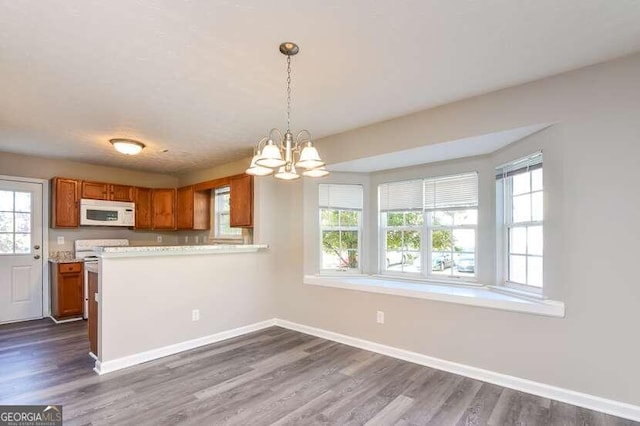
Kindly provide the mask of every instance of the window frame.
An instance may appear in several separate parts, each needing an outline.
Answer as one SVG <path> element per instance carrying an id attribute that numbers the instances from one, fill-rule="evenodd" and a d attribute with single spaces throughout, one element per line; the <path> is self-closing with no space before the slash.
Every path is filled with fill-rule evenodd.
<path id="1" fill-rule="evenodd" d="M 0 235 L 11 235 L 11 243 L 12 247 L 11 252 L 0 252 L 0 256 L 16 256 L 33 254 L 33 247 L 32 243 L 34 230 L 34 205 L 33 192 L 29 191 L 13 189 L 8 189 L 1 192 L 11 192 L 12 204 L 12 210 L 0 210 L 0 213 L 11 215 L 11 221 L 12 225 L 10 231 L 0 231 Z M 27 194 L 29 199 L 29 210 L 17 210 L 16 201 L 17 194 Z M 28 225 L 29 231 L 18 230 L 18 224 L 17 215 L 29 215 Z M 26 244 L 27 250 L 25 251 L 16 251 L 17 246 L 16 239 L 17 235 L 27 236 L 28 243 Z"/>
<path id="2" fill-rule="evenodd" d="M 500 204 L 498 207 L 502 209 L 501 232 L 501 253 L 497 255 L 502 258 L 502 268 L 500 282 L 500 287 L 534 295 L 539 296 L 543 295 L 545 285 L 544 278 L 544 247 L 541 255 L 529 254 L 527 249 L 527 254 L 517 254 L 526 257 L 526 274 L 528 278 L 529 257 L 541 258 L 542 262 L 542 282 L 540 286 L 531 285 L 510 280 L 510 260 L 511 250 L 510 231 L 515 228 L 523 228 L 528 231 L 529 228 L 537 226 L 542 227 L 543 235 L 543 248 L 544 244 L 544 161 L 543 157 L 539 164 L 532 168 L 527 167 L 527 171 L 512 174 L 501 178 L 502 184 L 501 199 L 497 199 Z M 533 214 L 530 221 L 526 221 L 513 223 L 513 177 L 521 173 L 529 173 L 529 191 L 516 196 L 528 194 L 532 197 L 534 193 L 541 193 L 543 201 L 542 210 L 542 220 L 533 220 Z M 542 189 L 534 190 L 532 184 L 533 176 L 532 172 L 538 169 L 542 170 Z M 501 169 L 538 155 L 542 156 L 542 152 L 540 151 L 505 164 Z M 533 211 L 533 202 L 529 208 Z"/>
<path id="3" fill-rule="evenodd" d="M 358 183 L 335 183 L 323 183 L 317 185 L 319 195 L 320 191 L 320 185 L 328 185 L 328 187 L 341 185 L 359 187 L 361 192 L 362 202 L 362 208 L 358 208 L 323 206 L 318 202 L 316 211 L 317 217 L 318 241 L 318 266 L 317 270 L 320 275 L 345 274 L 362 274 L 364 269 L 363 266 L 363 234 L 364 226 L 363 222 L 365 205 L 365 189 L 363 185 Z M 323 268 L 323 231 L 336 231 L 340 232 L 347 231 L 355 231 L 357 232 L 357 237 L 358 245 L 357 250 L 358 268 Z M 357 226 L 350 225 L 343 227 L 341 225 L 324 227 L 322 221 L 322 210 L 326 210 L 339 211 L 338 216 L 339 220 L 342 212 L 357 212 Z"/>
<path id="4" fill-rule="evenodd" d="M 386 211 L 378 213 L 379 220 L 378 230 L 379 228 L 379 274 L 386 275 L 404 277 L 409 277 L 422 278 L 424 269 L 424 257 L 425 225 L 424 210 L 414 210 L 413 209 L 398 211 Z M 419 232 L 420 236 L 420 272 L 388 271 L 386 263 L 387 257 L 387 231 L 394 230 L 404 232 Z M 388 219 L 386 215 L 390 213 L 402 213 L 405 215 L 411 212 L 419 212 L 422 216 L 422 225 L 406 225 L 406 221 L 403 219 L 403 225 L 390 227 L 388 224 Z"/>
<path id="5" fill-rule="evenodd" d="M 226 213 L 230 219 L 230 210 L 224 210 L 219 208 L 218 196 L 226 194 L 230 194 L 230 185 L 225 185 L 212 189 L 213 198 L 213 240 L 218 240 L 235 241 L 242 240 L 243 236 L 241 228 L 230 228 L 233 229 L 237 229 L 238 232 L 233 234 L 221 233 L 220 228 L 221 221 L 219 220 L 221 215 Z"/>
<path id="6" fill-rule="evenodd" d="M 334 208 L 318 207 L 319 238 L 319 269 L 320 274 L 342 273 L 353 274 L 361 274 L 363 269 L 362 266 L 362 223 L 363 211 L 356 209 Z M 323 268 L 323 231 L 337 232 L 341 233 L 347 231 L 356 231 L 358 238 L 357 256 L 358 262 L 358 268 L 350 268 L 346 267 L 333 269 Z M 358 226 L 341 226 L 340 223 L 336 226 L 323 226 L 322 221 L 322 210 L 338 211 L 338 217 L 340 222 L 341 213 L 349 211 L 357 213 Z"/>
<path id="7" fill-rule="evenodd" d="M 478 285 L 478 242 L 479 202 L 473 207 L 426 208 L 424 200 L 422 210 L 415 209 L 382 211 L 380 207 L 381 186 L 389 183 L 417 180 L 422 180 L 424 189 L 424 182 L 431 179 L 443 179 L 465 175 L 475 174 L 478 185 L 476 199 L 479 199 L 479 173 L 475 171 L 467 171 L 459 173 L 397 181 L 382 182 L 378 184 L 378 255 L 378 275 L 434 282 L 443 282 L 453 284 L 464 284 Z M 406 226 L 394 227 L 390 229 L 405 230 L 419 230 L 421 235 L 420 260 L 420 272 L 388 271 L 386 263 L 387 245 L 387 232 L 390 228 L 386 219 L 388 213 L 399 212 L 407 213 L 413 211 L 420 212 L 424 218 L 420 226 Z M 474 229 L 474 261 L 475 265 L 473 276 L 453 275 L 453 253 L 452 258 L 451 275 L 434 274 L 432 269 L 433 249 L 432 232 L 439 229 L 448 229 L 452 231 L 456 229 Z M 440 211 L 444 212 L 461 211 L 469 210 L 476 210 L 476 223 L 472 225 L 439 225 L 434 227 L 432 223 L 434 213 Z"/>
<path id="8" fill-rule="evenodd" d="M 472 208 L 465 207 L 459 208 L 437 209 L 427 211 L 427 220 L 424 221 L 427 227 L 429 249 L 427 258 L 428 272 L 426 275 L 428 279 L 433 280 L 443 279 L 449 281 L 474 282 L 478 282 L 478 275 L 477 271 L 478 259 L 478 246 L 479 240 L 478 236 L 479 206 Z M 474 271 L 472 276 L 464 275 L 453 275 L 454 256 L 455 252 L 453 246 L 450 251 L 452 259 L 451 274 L 449 275 L 433 274 L 433 249 L 433 239 L 432 235 L 434 230 L 441 229 L 450 230 L 453 237 L 453 230 L 462 229 L 470 229 L 474 231 L 474 249 L 473 253 L 474 263 Z M 460 225 L 441 225 L 433 226 L 431 223 L 433 219 L 433 213 L 439 211 L 444 212 L 469 211 L 474 209 L 476 213 L 476 223 L 472 225 L 468 224 Z M 461 252 L 468 254 L 470 252 Z"/>

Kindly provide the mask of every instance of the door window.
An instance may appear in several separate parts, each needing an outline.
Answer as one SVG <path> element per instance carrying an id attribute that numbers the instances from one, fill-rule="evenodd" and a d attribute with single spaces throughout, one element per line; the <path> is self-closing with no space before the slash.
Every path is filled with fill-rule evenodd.
<path id="1" fill-rule="evenodd" d="M 0 190 L 0 254 L 31 254 L 32 213 L 32 196 L 31 192 Z"/>

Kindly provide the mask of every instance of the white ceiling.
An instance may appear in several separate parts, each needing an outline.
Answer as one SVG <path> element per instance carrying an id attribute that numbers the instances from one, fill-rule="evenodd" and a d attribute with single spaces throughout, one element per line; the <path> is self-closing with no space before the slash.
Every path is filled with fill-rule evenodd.
<path id="1" fill-rule="evenodd" d="M 304 0 L 185 1 L 169 0 L 0 0 L 0 151 L 54 156 L 102 164 L 172 173 L 219 164 L 249 155 L 252 144 L 272 127 L 285 126 L 285 58 L 277 51 L 278 43 L 289 39 L 301 45 L 301 53 L 293 59 L 293 130 L 308 127 L 316 138 L 605 60 L 640 50 L 640 0 Z M 124 157 L 114 152 L 107 141 L 114 137 L 137 138 L 149 146 L 138 157 Z"/>
<path id="2" fill-rule="evenodd" d="M 328 166 L 329 170 L 339 172 L 371 172 L 431 163 L 492 153 L 512 143 L 527 137 L 552 125 L 545 123 L 502 131 L 494 133 L 427 145 L 419 147 L 335 164 Z"/>

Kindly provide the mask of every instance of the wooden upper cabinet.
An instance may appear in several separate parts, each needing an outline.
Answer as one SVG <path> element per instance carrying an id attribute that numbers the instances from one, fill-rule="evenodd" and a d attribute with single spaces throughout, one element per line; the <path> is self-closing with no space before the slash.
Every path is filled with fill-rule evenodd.
<path id="1" fill-rule="evenodd" d="M 52 179 L 52 215 L 51 222 L 53 228 L 75 228 L 79 226 L 79 190 L 80 186 L 78 180 L 62 178 L 57 177 Z"/>
<path id="2" fill-rule="evenodd" d="M 205 230 L 210 228 L 210 204 L 211 198 L 210 191 L 196 191 L 194 186 L 192 185 L 177 189 L 177 228 L 182 229 Z"/>
<path id="3" fill-rule="evenodd" d="M 151 190 L 152 194 L 152 229 L 164 229 L 171 230 L 176 229 L 176 189 L 172 188 L 155 188 Z"/>
<path id="4" fill-rule="evenodd" d="M 87 199 L 108 200 L 109 198 L 109 184 L 107 183 L 84 181 L 82 181 L 81 188 L 81 198 Z"/>
<path id="5" fill-rule="evenodd" d="M 117 201 L 130 202 L 134 201 L 134 187 L 125 185 L 110 184 L 110 200 Z"/>
<path id="6" fill-rule="evenodd" d="M 148 188 L 135 187 L 133 191 L 134 195 L 133 200 L 135 204 L 135 229 L 152 229 L 152 190 Z"/>
<path id="7" fill-rule="evenodd" d="M 253 227 L 253 176 L 244 174 L 230 177 L 230 227 Z"/>
<path id="8" fill-rule="evenodd" d="M 194 212 L 193 198 L 194 190 L 193 185 L 177 189 L 177 229 L 193 229 L 193 210 Z"/>
<path id="9" fill-rule="evenodd" d="M 82 181 L 81 198 L 103 200 L 122 201 L 129 202 L 133 201 L 133 186 L 112 184 L 100 182 Z"/>

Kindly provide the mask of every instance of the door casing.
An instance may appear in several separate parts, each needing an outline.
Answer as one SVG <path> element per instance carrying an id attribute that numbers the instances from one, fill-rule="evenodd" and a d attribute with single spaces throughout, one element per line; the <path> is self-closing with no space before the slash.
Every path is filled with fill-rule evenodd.
<path id="1" fill-rule="evenodd" d="M 46 317 L 50 316 L 50 305 L 49 264 L 48 260 L 49 256 L 49 205 L 49 181 L 44 179 L 10 176 L 0 175 L 0 180 L 19 182 L 23 182 L 39 184 L 42 186 L 42 215 L 42 256 L 43 260 L 42 265 L 42 316 Z"/>

